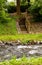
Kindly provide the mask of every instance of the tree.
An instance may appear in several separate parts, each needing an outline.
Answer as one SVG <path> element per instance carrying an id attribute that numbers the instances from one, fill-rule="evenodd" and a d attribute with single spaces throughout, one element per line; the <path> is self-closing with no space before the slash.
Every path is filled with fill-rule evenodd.
<path id="1" fill-rule="evenodd" d="M 30 6 L 30 0 L 26 0 L 28 1 L 28 6 Z"/>
<path id="2" fill-rule="evenodd" d="M 17 14 L 20 15 L 20 0 L 17 0 Z"/>
<path id="3" fill-rule="evenodd" d="M 30 13 L 35 14 L 33 13 L 37 13 L 41 15 L 42 15 L 42 0 L 35 0 L 33 4 L 32 3 L 29 9 Z"/>
<path id="4" fill-rule="evenodd" d="M 42 21 L 42 0 L 36 0 L 32 3 L 31 4 L 31 5 L 28 10 L 29 10 L 29 11 L 33 16 L 34 21 Z"/>
<path id="5" fill-rule="evenodd" d="M 21 0 L 21 4 L 26 4 L 26 1 L 28 0 Z"/>

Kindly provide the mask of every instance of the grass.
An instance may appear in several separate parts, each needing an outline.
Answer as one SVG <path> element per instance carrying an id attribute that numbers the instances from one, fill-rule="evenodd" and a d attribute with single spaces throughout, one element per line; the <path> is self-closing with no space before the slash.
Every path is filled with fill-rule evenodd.
<path id="1" fill-rule="evenodd" d="M 0 40 L 7 41 L 12 41 L 13 39 L 13 41 L 17 40 L 21 40 L 20 41 L 25 43 L 26 42 L 30 40 L 38 40 L 36 41 L 40 40 L 39 41 L 41 40 L 42 42 L 42 34 L 17 34 L 13 35 L 0 35 Z"/>
<path id="2" fill-rule="evenodd" d="M 6 23 L 1 23 L 0 21 L 0 35 L 6 35 L 9 34 L 7 35 L 13 34 L 13 35 L 17 33 L 16 25 L 16 21 L 17 20 L 13 19 L 12 20 Z"/>
<path id="3" fill-rule="evenodd" d="M 0 65 L 42 65 L 42 57 L 36 58 L 27 59 L 26 57 L 22 57 L 21 59 L 17 60 L 15 59 L 17 58 L 14 58 L 8 61 L 9 60 L 3 61 L 5 62 L 0 62 Z"/>

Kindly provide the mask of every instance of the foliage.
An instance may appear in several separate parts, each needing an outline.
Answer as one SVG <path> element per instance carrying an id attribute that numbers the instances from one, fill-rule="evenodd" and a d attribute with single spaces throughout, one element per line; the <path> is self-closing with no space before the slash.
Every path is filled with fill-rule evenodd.
<path id="1" fill-rule="evenodd" d="M 12 6 L 14 5 L 10 6 L 12 5 L 8 5 L 7 9 L 8 11 L 8 13 L 12 13 L 16 12 L 16 6 Z"/>
<path id="2" fill-rule="evenodd" d="M 8 13 L 5 13 L 5 12 L 3 8 L 0 12 L 0 22 L 2 23 L 6 23 L 10 21 L 11 21 L 11 17 L 10 19 Z"/>
<path id="3" fill-rule="evenodd" d="M 38 21 L 36 22 L 41 21 L 42 21 L 42 0 L 35 0 L 34 2 L 30 3 L 31 5 L 28 9 L 28 10 L 33 16 L 34 21 Z"/>
<path id="4" fill-rule="evenodd" d="M 11 19 L 11 17 L 10 19 L 8 13 L 5 12 L 6 2 L 6 0 L 0 0 L 0 22 L 2 23 L 6 23 L 10 21 Z M 4 4 L 5 4 L 5 5 L 4 6 Z"/>
<path id="5" fill-rule="evenodd" d="M 0 8 L 4 6 L 6 5 L 4 5 L 6 1 L 7 0 L 0 0 L 0 6 L 1 4 Z"/>
<path id="6" fill-rule="evenodd" d="M 21 0 L 20 3 L 22 5 L 28 5 L 28 4 L 27 0 Z"/>
<path id="7" fill-rule="evenodd" d="M 30 7 L 29 10 L 32 14 L 36 13 L 42 15 L 42 0 L 35 0 L 33 3 L 33 5 L 32 3 Z"/>
<path id="8" fill-rule="evenodd" d="M 4 35 L 5 34 L 15 34 L 17 32 L 16 27 L 16 23 L 14 19 L 10 17 L 10 15 L 5 11 L 6 5 L 3 4 L 6 4 L 6 0 L 0 0 L 0 34 Z"/>
<path id="9" fill-rule="evenodd" d="M 9 13 L 13 13 L 16 12 L 16 6 L 11 6 L 9 4 L 7 8 Z M 25 12 L 28 7 L 28 5 L 26 5 L 22 4 L 20 7 L 21 12 Z"/>
<path id="10" fill-rule="evenodd" d="M 14 58 L 8 61 L 9 60 L 3 61 L 5 62 L 0 62 L 0 65 L 42 65 L 42 57 L 37 58 L 33 58 L 29 59 L 25 57 L 20 58 L 22 59 L 16 60 L 15 56 Z"/>
<path id="11" fill-rule="evenodd" d="M 8 2 L 8 7 L 7 8 L 9 13 L 11 13 L 16 12 L 17 8 L 15 4 L 15 2 L 10 2 L 9 4 Z M 24 11 L 28 8 L 28 4 L 27 0 L 20 0 L 20 8 L 21 12 L 26 12 Z"/>
<path id="12" fill-rule="evenodd" d="M 9 1 L 8 6 L 15 6 L 15 3 L 14 2 L 10 2 Z"/>

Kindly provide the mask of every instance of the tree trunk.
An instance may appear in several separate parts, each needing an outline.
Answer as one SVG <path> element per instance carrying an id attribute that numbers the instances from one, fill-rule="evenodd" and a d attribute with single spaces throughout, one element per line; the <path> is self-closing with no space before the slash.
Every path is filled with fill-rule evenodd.
<path id="1" fill-rule="evenodd" d="M 17 0 L 17 14 L 20 15 L 20 0 Z"/>
<path id="2" fill-rule="evenodd" d="M 28 0 L 28 6 L 30 6 L 30 0 Z"/>

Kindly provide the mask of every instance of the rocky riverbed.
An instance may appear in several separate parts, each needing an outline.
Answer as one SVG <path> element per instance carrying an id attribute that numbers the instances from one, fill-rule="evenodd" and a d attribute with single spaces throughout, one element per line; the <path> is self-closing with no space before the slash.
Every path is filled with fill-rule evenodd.
<path id="1" fill-rule="evenodd" d="M 5 41 L 4 43 L 0 42 L 0 63 L 2 61 L 11 59 L 14 55 L 15 57 L 16 55 L 17 59 L 22 57 L 24 55 L 29 58 L 32 57 L 41 57 L 42 55 L 42 44 L 34 45 L 22 45 L 17 43 L 17 45 L 15 42 L 15 44 L 8 42 L 6 43 Z"/>

